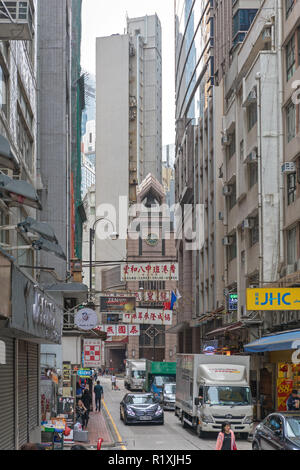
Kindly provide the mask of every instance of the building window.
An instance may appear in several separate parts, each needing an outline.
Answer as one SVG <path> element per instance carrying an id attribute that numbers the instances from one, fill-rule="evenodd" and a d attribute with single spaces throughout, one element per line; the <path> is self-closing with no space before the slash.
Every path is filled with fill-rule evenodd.
<path id="1" fill-rule="evenodd" d="M 259 220 L 257 216 L 254 220 L 254 226 L 251 228 L 250 233 L 250 247 L 254 246 L 255 244 L 259 242 Z"/>
<path id="2" fill-rule="evenodd" d="M 233 260 L 237 257 L 237 246 L 236 235 L 232 235 L 234 236 L 230 236 L 232 242 L 230 246 L 228 248 L 228 258 L 229 262 Z"/>
<path id="3" fill-rule="evenodd" d="M 241 140 L 240 143 L 240 158 L 243 162 L 244 158 L 244 140 Z"/>
<path id="4" fill-rule="evenodd" d="M 236 152 L 236 137 L 235 132 L 230 135 L 230 143 L 228 147 L 228 158 L 230 159 Z"/>
<path id="5" fill-rule="evenodd" d="M 249 165 L 249 189 L 253 187 L 258 181 L 258 167 L 257 163 L 253 163 Z"/>
<path id="6" fill-rule="evenodd" d="M 296 108 L 293 102 L 292 102 L 287 106 L 286 111 L 286 117 L 287 137 L 287 141 L 289 142 L 295 137 L 296 133 Z"/>
<path id="7" fill-rule="evenodd" d="M 295 202 L 296 196 L 296 173 L 292 173 L 287 175 L 287 195 L 288 205 L 290 205 Z"/>
<path id="8" fill-rule="evenodd" d="M 8 110 L 8 77 L 4 71 L 3 67 L 0 64 L 0 107 L 2 111 L 5 115 L 7 118 Z"/>
<path id="9" fill-rule="evenodd" d="M 293 75 L 295 71 L 296 67 L 295 44 L 295 35 L 293 35 L 286 47 L 286 67 L 287 81 L 289 81 Z"/>
<path id="10" fill-rule="evenodd" d="M 297 245 L 296 241 L 297 231 L 297 226 L 292 229 L 287 231 L 287 262 L 289 265 L 294 264 L 297 259 Z"/>
<path id="11" fill-rule="evenodd" d="M 229 203 L 229 210 L 230 210 L 235 206 L 237 201 L 236 200 L 236 183 L 235 183 L 231 185 L 232 189 L 232 192 L 228 199 Z"/>
<path id="12" fill-rule="evenodd" d="M 255 103 L 253 103 L 249 105 L 248 110 L 248 131 L 250 131 L 254 126 L 257 122 L 257 104 Z"/>
<path id="13" fill-rule="evenodd" d="M 27 129 L 27 127 L 20 113 L 18 113 L 17 132 L 18 144 L 19 150 L 22 156 L 30 171 L 32 171 L 33 157 L 33 141 Z"/>
<path id="14" fill-rule="evenodd" d="M 294 7 L 294 0 L 285 0 L 286 12 L 286 17 L 287 19 L 293 9 Z"/>

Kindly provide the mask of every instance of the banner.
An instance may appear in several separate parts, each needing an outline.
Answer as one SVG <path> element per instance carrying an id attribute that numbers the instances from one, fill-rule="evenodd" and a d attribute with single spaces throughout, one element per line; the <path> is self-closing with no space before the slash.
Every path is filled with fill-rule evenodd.
<path id="1" fill-rule="evenodd" d="M 162 281 L 171 280 L 178 281 L 178 263 L 133 263 L 131 264 L 123 264 L 121 267 L 121 281 L 148 281 L 146 280 L 155 281 Z"/>
<path id="2" fill-rule="evenodd" d="M 123 322 L 126 323 L 144 324 L 159 325 L 172 325 L 172 316 L 173 312 L 168 310 L 154 309 L 149 308 L 143 309 L 137 308 L 136 312 L 132 314 L 129 313 L 123 314 Z"/>
<path id="3" fill-rule="evenodd" d="M 124 297 L 114 296 L 116 297 L 108 296 L 101 296 L 100 299 L 100 310 L 102 313 L 117 312 L 115 313 L 121 312 L 119 313 L 126 312 L 134 312 L 135 310 L 136 299 L 135 296 L 129 297 Z"/>
<path id="4" fill-rule="evenodd" d="M 97 367 L 101 367 L 101 340 L 93 339 L 85 339 L 84 342 L 84 367 L 90 367 L 92 368 Z"/>

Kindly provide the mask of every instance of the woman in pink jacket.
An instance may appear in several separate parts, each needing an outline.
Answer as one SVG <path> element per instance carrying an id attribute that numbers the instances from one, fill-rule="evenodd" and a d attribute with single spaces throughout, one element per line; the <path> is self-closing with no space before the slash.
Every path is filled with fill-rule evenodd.
<path id="1" fill-rule="evenodd" d="M 226 422 L 222 424 L 222 429 L 217 438 L 216 450 L 237 450 L 234 433 L 231 429 L 230 423 Z"/>

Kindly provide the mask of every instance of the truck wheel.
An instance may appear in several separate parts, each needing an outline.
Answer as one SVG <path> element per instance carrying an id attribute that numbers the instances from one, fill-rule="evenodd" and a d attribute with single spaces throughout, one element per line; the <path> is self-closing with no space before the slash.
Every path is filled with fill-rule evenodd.
<path id="1" fill-rule="evenodd" d="M 206 438 L 206 432 L 202 431 L 202 430 L 198 424 L 197 429 L 197 433 L 199 437 L 200 438 L 202 439 Z"/>
<path id="2" fill-rule="evenodd" d="M 184 417 L 182 413 L 181 420 L 182 426 L 184 429 L 187 428 L 187 424 L 184 420 Z"/>

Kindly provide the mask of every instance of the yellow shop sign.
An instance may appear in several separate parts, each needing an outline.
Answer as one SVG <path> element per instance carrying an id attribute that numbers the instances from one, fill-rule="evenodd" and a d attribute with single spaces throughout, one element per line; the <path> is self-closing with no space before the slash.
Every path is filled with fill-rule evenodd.
<path id="1" fill-rule="evenodd" d="M 248 288 L 247 291 L 247 310 L 261 311 L 265 311 L 300 310 L 300 288 Z"/>

